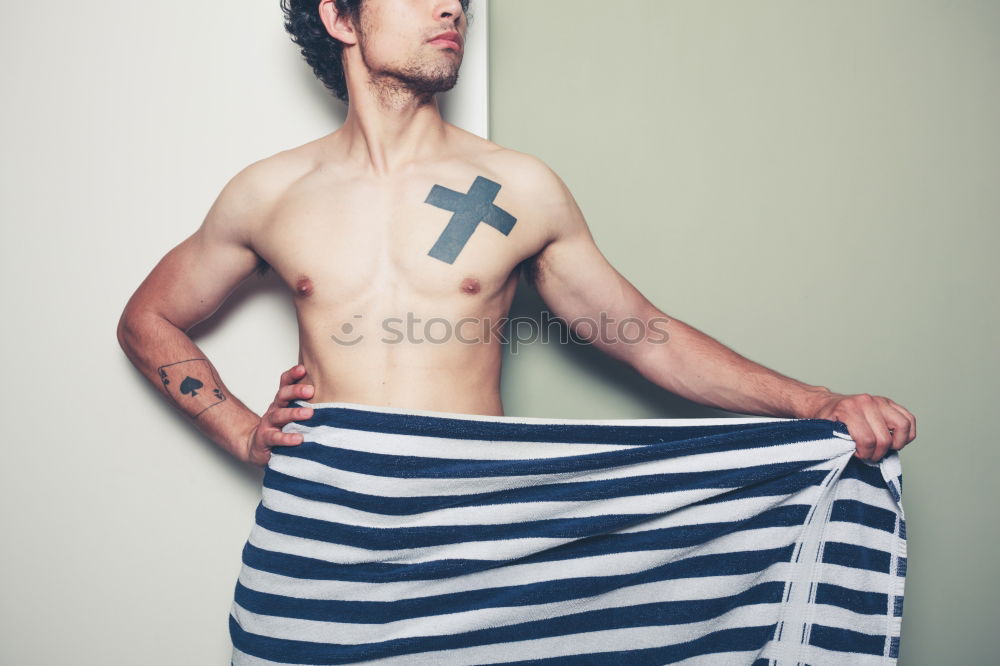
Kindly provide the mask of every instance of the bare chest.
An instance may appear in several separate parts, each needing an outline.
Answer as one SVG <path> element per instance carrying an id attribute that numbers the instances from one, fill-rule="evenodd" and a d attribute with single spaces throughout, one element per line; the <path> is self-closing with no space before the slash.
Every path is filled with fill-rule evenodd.
<path id="1" fill-rule="evenodd" d="M 488 299 L 511 290 L 519 263 L 539 250 L 545 238 L 539 224 L 530 215 L 529 204 L 494 177 L 471 169 L 461 172 L 383 182 L 313 178 L 298 185 L 288 195 L 254 240 L 256 250 L 278 273 L 299 300 L 311 303 L 327 304 L 366 301 L 429 303 L 450 299 Z"/>

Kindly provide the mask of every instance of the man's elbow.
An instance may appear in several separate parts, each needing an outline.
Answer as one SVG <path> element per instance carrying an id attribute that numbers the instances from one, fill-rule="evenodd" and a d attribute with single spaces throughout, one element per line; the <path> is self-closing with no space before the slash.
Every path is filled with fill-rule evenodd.
<path id="1" fill-rule="evenodd" d="M 139 327 L 137 314 L 127 307 L 122 313 L 118 321 L 116 331 L 116 336 L 119 344 L 123 351 L 128 355 L 133 348 L 138 337 L 138 333 Z"/>
<path id="2" fill-rule="evenodd" d="M 621 322 L 618 328 L 618 341 L 621 346 L 621 352 L 628 364 L 642 373 L 651 368 L 659 369 L 669 362 L 669 357 L 674 348 L 669 343 L 671 339 L 671 319 L 662 312 L 652 307 L 648 307 L 635 310 L 642 313 L 627 318 Z"/>
<path id="3" fill-rule="evenodd" d="M 165 319 L 157 313 L 147 309 L 141 309 L 127 306 L 120 317 L 116 329 L 116 335 L 119 345 L 126 354 L 131 357 L 133 350 L 141 347 L 143 340 L 153 337 L 150 333 L 153 328 L 164 323 Z"/>

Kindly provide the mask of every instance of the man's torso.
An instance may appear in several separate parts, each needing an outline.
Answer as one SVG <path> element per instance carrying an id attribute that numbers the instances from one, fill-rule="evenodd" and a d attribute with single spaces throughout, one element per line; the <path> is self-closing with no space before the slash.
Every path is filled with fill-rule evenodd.
<path id="1" fill-rule="evenodd" d="M 251 231 L 252 248 L 269 264 L 292 291 L 299 325 L 300 359 L 308 371 L 304 381 L 316 387 L 312 402 L 338 401 L 468 413 L 501 414 L 499 379 L 502 350 L 499 325 L 508 312 L 515 291 L 521 262 L 534 256 L 550 238 L 551 228 L 531 200 L 530 169 L 524 170 L 526 156 L 449 126 L 451 156 L 388 175 L 363 173 L 331 155 L 331 136 L 280 154 L 289 185 L 267 217 Z"/>

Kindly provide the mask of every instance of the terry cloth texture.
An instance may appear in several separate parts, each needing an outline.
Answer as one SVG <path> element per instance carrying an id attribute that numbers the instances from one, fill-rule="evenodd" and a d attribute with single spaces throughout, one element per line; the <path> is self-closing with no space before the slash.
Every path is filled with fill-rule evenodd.
<path id="1" fill-rule="evenodd" d="M 566 664 L 883 665 L 897 663 L 906 563 L 899 454 L 892 452 L 877 465 L 859 460 L 843 423 L 820 419 L 743 418 L 595 420 L 495 417 L 339 403 L 298 403 L 315 409 L 312 419 L 288 423 L 283 431 L 303 433 L 302 445 L 273 448 L 252 530 L 245 545 L 229 621 L 234 666 L 282 664 Z"/>

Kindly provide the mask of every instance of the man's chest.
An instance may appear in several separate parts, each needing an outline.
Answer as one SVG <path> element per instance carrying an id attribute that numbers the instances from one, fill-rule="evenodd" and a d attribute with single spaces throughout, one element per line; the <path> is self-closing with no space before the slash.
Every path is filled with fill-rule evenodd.
<path id="1" fill-rule="evenodd" d="M 499 181 L 497 175 L 466 170 L 392 180 L 311 178 L 293 188 L 254 238 L 255 249 L 299 295 L 339 299 L 376 292 L 405 294 L 432 299 L 459 294 L 490 296 L 506 287 L 517 264 L 540 250 L 546 236 L 541 221 L 531 215 L 530 203 Z M 302 291 L 308 281 L 309 295 Z"/>

